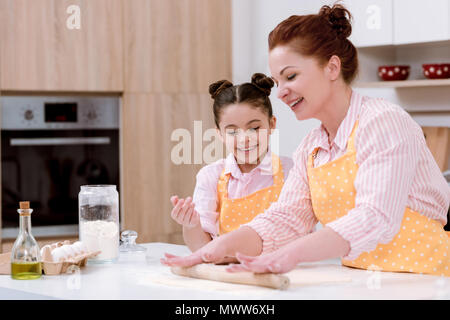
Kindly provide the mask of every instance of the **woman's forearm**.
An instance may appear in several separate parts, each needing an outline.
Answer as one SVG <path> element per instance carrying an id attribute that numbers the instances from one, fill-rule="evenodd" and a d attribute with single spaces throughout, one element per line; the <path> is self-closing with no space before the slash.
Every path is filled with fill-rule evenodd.
<path id="1" fill-rule="evenodd" d="M 311 262 L 342 257 L 348 254 L 350 250 L 350 243 L 332 229 L 325 226 L 324 228 L 300 238 L 289 244 L 293 246 L 293 254 L 298 254 L 299 262 Z"/>
<path id="2" fill-rule="evenodd" d="M 183 236 L 185 243 L 189 248 L 192 252 L 193 252 L 199 249 L 211 241 L 211 236 L 202 229 L 201 224 L 198 224 L 196 227 L 190 228 L 183 226 Z"/>

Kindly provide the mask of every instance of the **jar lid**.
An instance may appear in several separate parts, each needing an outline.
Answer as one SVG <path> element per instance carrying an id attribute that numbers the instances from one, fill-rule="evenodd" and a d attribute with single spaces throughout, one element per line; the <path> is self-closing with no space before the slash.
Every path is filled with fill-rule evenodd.
<path id="1" fill-rule="evenodd" d="M 135 243 L 136 239 L 138 235 L 136 231 L 132 230 L 126 230 L 121 233 L 121 237 L 122 243 L 119 247 L 119 251 L 122 253 L 132 252 L 133 253 L 145 253 L 147 249 L 144 247 Z"/>
<path id="2" fill-rule="evenodd" d="M 104 185 L 98 184 L 100 185 L 84 185 L 80 186 L 81 189 L 94 188 L 112 188 L 116 189 L 116 185 L 102 184 Z"/>

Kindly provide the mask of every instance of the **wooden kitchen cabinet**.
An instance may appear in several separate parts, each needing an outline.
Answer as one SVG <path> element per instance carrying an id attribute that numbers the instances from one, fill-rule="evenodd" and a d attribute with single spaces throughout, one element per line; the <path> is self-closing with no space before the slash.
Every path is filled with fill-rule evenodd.
<path id="1" fill-rule="evenodd" d="M 189 93 L 196 92 L 207 93 L 209 84 L 217 80 L 231 78 L 231 4 L 229 0 L 134 0 L 124 2 L 124 63 L 125 91 L 132 92 L 142 92 Z"/>
<path id="2" fill-rule="evenodd" d="M 174 222 L 170 215 L 172 208 L 170 197 L 175 194 L 181 197 L 193 196 L 197 171 L 206 164 L 202 159 L 195 161 L 194 149 L 199 145 L 193 142 L 200 140 L 201 147 L 207 147 L 211 142 L 205 141 L 194 132 L 194 121 L 201 121 L 203 132 L 209 128 L 214 128 L 212 101 L 208 91 L 209 84 L 220 79 L 231 79 L 231 0 L 128 0 L 123 3 L 124 86 L 122 106 L 121 125 L 122 182 L 121 207 L 122 230 L 129 229 L 135 230 L 139 233 L 138 242 L 157 241 L 175 243 L 183 243 L 181 226 Z M 176 129 L 185 130 L 192 136 L 191 164 L 176 164 L 171 157 L 172 150 L 179 142 L 171 141 L 172 135 Z"/>
<path id="3" fill-rule="evenodd" d="M 446 171 L 448 164 L 450 149 L 450 128 L 446 127 L 422 127 L 426 139 L 427 145 L 434 157 L 441 171 Z"/>
<path id="4" fill-rule="evenodd" d="M 194 190 L 196 173 L 205 164 L 184 164 L 176 165 L 171 157 L 172 149 L 179 142 L 171 140 L 173 131 L 180 128 L 187 129 L 191 134 L 192 151 L 194 148 L 194 141 L 200 137 L 194 137 L 194 120 L 202 120 L 203 131 L 209 128 L 214 128 L 211 105 L 212 101 L 209 94 L 175 94 L 125 93 L 123 97 L 122 122 L 122 150 L 123 158 L 122 203 L 121 207 L 122 229 L 131 229 L 138 232 L 138 242 L 145 242 L 158 241 L 176 243 L 183 243 L 180 225 L 173 221 L 170 215 L 172 208 L 170 201 L 170 196 L 175 195 L 182 197 L 192 196 Z M 211 142 L 205 141 L 202 146 L 207 146 Z M 192 163 L 195 160 L 192 152 Z"/>
<path id="5" fill-rule="evenodd" d="M 2 211 L 0 206 L 0 253 L 4 252 L 3 251 L 3 240 L 2 227 L 3 229 L 2 220 Z M 0 123 L 2 123 L 2 108 L 1 91 L 0 94 Z M 2 178 L 2 174 L 1 165 L 0 167 L 0 182 Z M 0 203 L 2 203 L 2 194 L 0 191 Z M 2 151 L 0 147 L 0 160 L 2 157 Z M 1 140 L 1 129 L 0 131 L 0 142 Z M 0 67 L 0 76 L 1 74 L 1 65 Z"/>
<path id="6" fill-rule="evenodd" d="M 0 67 L 2 71 L 0 75 L 0 89 L 4 91 L 106 91 L 120 92 L 123 88 L 122 8 L 122 0 L 0 0 Z"/>

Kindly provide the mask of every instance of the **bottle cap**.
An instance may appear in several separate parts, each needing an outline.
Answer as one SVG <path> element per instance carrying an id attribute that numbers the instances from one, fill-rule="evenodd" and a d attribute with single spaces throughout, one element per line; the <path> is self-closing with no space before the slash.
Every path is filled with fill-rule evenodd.
<path id="1" fill-rule="evenodd" d="M 29 209 L 30 207 L 30 202 L 28 201 L 22 201 L 20 202 L 19 203 L 20 209 Z"/>
<path id="2" fill-rule="evenodd" d="M 31 214 L 33 210 L 31 209 L 30 208 L 30 202 L 28 201 L 23 201 L 19 202 L 19 204 L 20 209 L 18 211 L 21 216 L 27 216 L 31 215 Z"/>

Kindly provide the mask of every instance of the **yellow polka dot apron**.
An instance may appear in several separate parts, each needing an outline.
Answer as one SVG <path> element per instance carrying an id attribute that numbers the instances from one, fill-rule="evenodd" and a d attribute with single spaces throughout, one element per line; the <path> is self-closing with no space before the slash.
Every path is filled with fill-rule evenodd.
<path id="1" fill-rule="evenodd" d="M 284 181 L 284 175 L 281 162 L 278 156 L 272 153 L 273 185 L 259 190 L 249 195 L 242 198 L 230 199 L 228 197 L 228 184 L 231 174 L 222 172 L 218 182 L 219 214 L 219 235 L 225 234 L 238 228 L 243 224 L 250 222 L 254 217 L 263 212 L 269 207 L 271 203 L 276 202 L 281 191 Z"/>
<path id="2" fill-rule="evenodd" d="M 354 260 L 342 260 L 342 265 L 357 268 L 382 271 L 419 273 L 450 276 L 450 260 L 449 256 L 450 238 L 450 233 L 446 233 L 442 224 L 438 221 L 429 218 L 406 207 L 399 232 L 389 244 L 380 244 L 372 251 L 363 253 Z M 347 144 L 347 153 L 335 160 L 314 168 L 313 161 L 319 148 L 315 149 L 308 159 L 308 175 L 313 211 L 318 220 L 324 225 L 347 214 L 355 205 L 356 190 L 353 183 L 357 174 L 356 153 L 354 142 L 356 129 L 358 122 L 356 122 Z"/>

